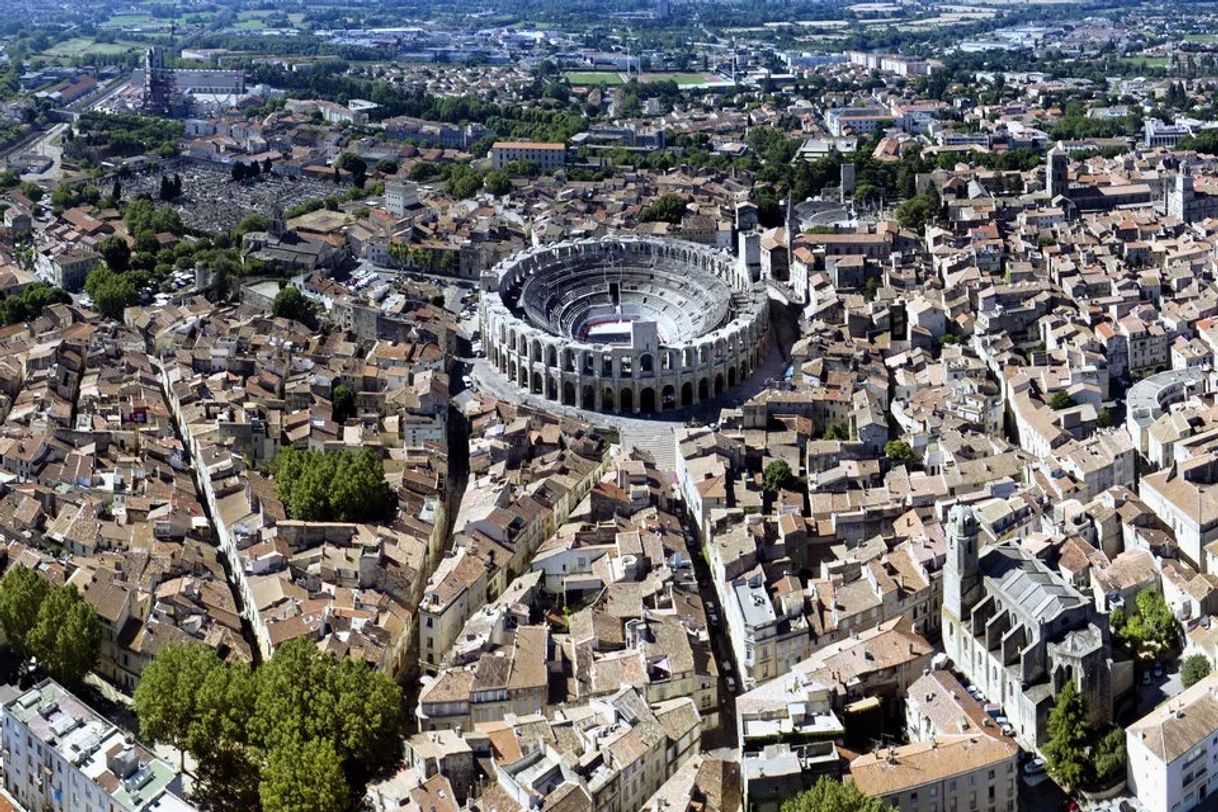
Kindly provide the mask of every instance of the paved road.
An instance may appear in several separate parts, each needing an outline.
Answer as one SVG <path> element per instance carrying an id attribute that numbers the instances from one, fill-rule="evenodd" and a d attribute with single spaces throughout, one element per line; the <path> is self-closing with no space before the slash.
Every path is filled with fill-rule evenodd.
<path id="1" fill-rule="evenodd" d="M 21 175 L 21 180 L 46 180 L 53 179 L 59 176 L 61 170 L 62 152 L 62 133 L 70 126 L 66 123 L 60 123 L 55 125 L 20 154 L 40 154 L 51 159 L 52 164 L 46 171 L 39 173 L 25 173 Z"/>

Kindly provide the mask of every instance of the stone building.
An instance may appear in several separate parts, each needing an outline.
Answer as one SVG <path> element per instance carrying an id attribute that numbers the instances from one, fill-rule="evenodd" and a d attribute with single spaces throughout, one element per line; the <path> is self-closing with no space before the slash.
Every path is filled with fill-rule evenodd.
<path id="1" fill-rule="evenodd" d="M 1111 668 L 1107 654 L 1109 639 L 1108 618 L 1059 574 L 1012 542 L 1004 542 L 979 550 L 980 525 L 971 507 L 958 505 L 951 509 L 947 526 L 948 552 L 944 570 L 943 647 L 957 668 L 992 701 L 1001 705 L 1020 739 L 1035 748 L 1045 741 L 1047 720 L 1056 694 L 1067 681 L 1073 681 L 1086 703 L 1091 722 L 1111 720 L 1113 706 Z"/>

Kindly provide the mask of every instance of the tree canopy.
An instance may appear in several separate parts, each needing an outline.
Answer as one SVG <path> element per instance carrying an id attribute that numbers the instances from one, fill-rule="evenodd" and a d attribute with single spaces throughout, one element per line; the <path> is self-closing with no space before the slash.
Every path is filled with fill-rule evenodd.
<path id="1" fill-rule="evenodd" d="M 278 494 L 290 516 L 295 519 L 309 521 L 361 522 L 384 518 L 392 505 L 393 496 L 384 478 L 383 461 L 373 449 L 345 450 L 330 453 L 302 450 L 290 447 L 279 450 L 274 463 L 274 477 Z"/>
<path id="2" fill-rule="evenodd" d="M 826 776 L 820 778 L 813 787 L 784 801 L 781 807 L 781 812 L 887 812 L 891 809 L 879 799 L 866 796 L 853 783 L 845 783 Z"/>
<path id="3" fill-rule="evenodd" d="M 144 737 L 185 748 L 199 764 L 199 791 L 216 808 L 253 808 L 260 802 L 263 812 L 327 812 L 348 807 L 354 793 L 371 775 L 397 761 L 403 718 L 400 688 L 386 675 L 350 658 L 338 661 L 319 650 L 311 640 L 300 638 L 283 645 L 256 672 L 241 664 L 221 662 L 213 649 L 196 643 L 167 644 L 145 670 L 135 695 L 135 709 Z"/>
<path id="4" fill-rule="evenodd" d="M 29 636 L 36 625 L 41 607 L 51 588 L 50 584 L 30 568 L 22 566 L 13 566 L 0 581 L 0 624 L 11 647 L 23 658 L 31 654 Z"/>
<path id="5" fill-rule="evenodd" d="M 123 237 L 116 235 L 110 235 L 101 241 L 98 246 L 98 250 L 109 269 L 117 273 L 122 273 L 128 270 L 131 258 L 131 248 Z"/>
<path id="6" fill-rule="evenodd" d="M 39 316 L 47 305 L 69 303 L 73 300 L 68 292 L 60 288 L 37 282 L 23 289 L 20 293 L 0 298 L 0 321 L 5 325 L 31 321 Z"/>
<path id="7" fill-rule="evenodd" d="M 1057 694 L 1054 705 L 1050 712 L 1047 727 L 1048 738 L 1043 748 L 1049 773 L 1059 783 L 1068 789 L 1078 788 L 1083 784 L 1088 771 L 1086 708 L 1084 699 L 1078 691 L 1072 680 L 1067 680 Z"/>
<path id="8" fill-rule="evenodd" d="M 278 291 L 271 303 L 271 315 L 277 318 L 285 318 L 311 326 L 316 325 L 316 307 L 300 290 L 292 286 L 287 286 Z"/>
<path id="9" fill-rule="evenodd" d="M 57 586 L 46 581 L 34 571 L 19 565 L 11 568 L 0 582 L 0 623 L 11 646 L 23 657 L 33 656 L 48 674 L 67 687 L 76 688 L 97 662 L 101 643 L 101 628 L 94 609 L 81 597 L 74 586 Z"/>
<path id="10" fill-rule="evenodd" d="M 790 487 L 795 478 L 788 463 L 784 460 L 779 459 L 771 462 L 767 465 L 763 473 L 764 490 L 771 495 L 777 494 L 780 490 Z"/>
<path id="11" fill-rule="evenodd" d="M 1074 400 L 1065 390 L 1057 390 L 1051 397 L 1049 404 L 1050 408 L 1056 410 L 1062 410 L 1070 408 L 1076 405 Z"/>
<path id="12" fill-rule="evenodd" d="M 908 462 L 914 460 L 914 452 L 910 444 L 904 440 L 894 440 L 884 444 L 883 450 L 886 457 L 890 460 L 897 462 Z"/>
<path id="13" fill-rule="evenodd" d="M 1175 648 L 1179 640 L 1179 628 L 1174 616 L 1160 593 L 1153 589 L 1143 589 L 1138 592 L 1132 606 L 1111 611 L 1109 618 L 1114 635 L 1127 651 L 1136 656 L 1154 657 Z"/>
<path id="14" fill-rule="evenodd" d="M 638 218 L 640 222 L 666 222 L 675 224 L 680 222 L 686 211 L 686 201 L 681 196 L 673 194 L 663 194 L 655 199 L 640 211 Z"/>
<path id="15" fill-rule="evenodd" d="M 139 300 L 137 278 L 134 272 L 117 273 L 104 266 L 97 266 L 86 278 L 85 291 L 92 298 L 95 309 L 105 317 L 116 320 L 122 320 L 126 307 L 136 304 Z"/>
<path id="16" fill-rule="evenodd" d="M 1190 687 L 1209 675 L 1211 671 L 1211 665 L 1207 657 L 1199 652 L 1185 658 L 1182 662 L 1180 670 L 1182 684 L 1184 688 Z"/>
<path id="17" fill-rule="evenodd" d="M 938 196 L 932 188 L 923 193 L 907 199 L 897 207 L 896 216 L 899 225 L 920 235 L 927 224 L 932 223 L 938 214 L 940 203 Z"/>
<path id="18" fill-rule="evenodd" d="M 356 414 L 356 395 L 353 389 L 345 384 L 338 384 L 332 390 L 332 419 L 337 423 L 343 423 L 349 418 Z"/>

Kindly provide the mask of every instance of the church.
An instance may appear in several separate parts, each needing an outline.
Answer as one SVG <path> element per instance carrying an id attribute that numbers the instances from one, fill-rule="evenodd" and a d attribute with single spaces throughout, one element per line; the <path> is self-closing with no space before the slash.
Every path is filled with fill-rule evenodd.
<path id="1" fill-rule="evenodd" d="M 947 525 L 948 549 L 944 572 L 942 621 L 944 649 L 957 670 L 982 691 L 990 701 L 999 704 L 1022 742 L 1038 748 L 1047 740 L 1047 721 L 1057 692 L 1070 680 L 1084 698 L 1091 723 L 1105 722 L 1112 718 L 1113 704 L 1108 618 L 1059 574 L 1011 541 L 979 548 L 979 524 L 970 506 L 956 505 L 950 511 Z"/>
<path id="2" fill-rule="evenodd" d="M 345 245 L 339 246 L 326 240 L 302 235 L 286 227 L 282 209 L 277 203 L 271 214 L 269 229 L 265 232 L 249 232 L 242 238 L 242 248 L 246 257 L 266 261 L 280 270 L 290 273 L 309 273 L 319 270 L 336 268 L 346 256 Z"/>

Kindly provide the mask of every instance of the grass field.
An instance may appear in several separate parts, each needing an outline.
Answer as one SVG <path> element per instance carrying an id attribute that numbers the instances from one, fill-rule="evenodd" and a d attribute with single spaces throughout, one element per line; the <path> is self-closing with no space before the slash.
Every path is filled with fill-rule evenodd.
<path id="1" fill-rule="evenodd" d="M 622 76 L 614 72 L 571 72 L 566 74 L 567 80 L 573 85 L 619 85 L 624 83 Z"/>
<path id="2" fill-rule="evenodd" d="M 1218 43 L 1218 34 L 1188 34 L 1185 38 L 1186 41 L 1191 43 L 1208 44 L 1213 44 Z"/>
<path id="3" fill-rule="evenodd" d="M 653 81 L 670 80 L 675 81 L 677 85 L 682 86 L 700 85 L 712 81 L 718 81 L 718 77 L 711 75 L 700 73 L 681 73 L 677 72 L 669 73 L 660 72 L 656 73 L 652 73 L 644 72 L 644 81 Z"/>
<path id="4" fill-rule="evenodd" d="M 150 15 L 142 14 L 126 14 L 124 15 L 115 15 L 110 18 L 102 25 L 106 27 L 122 27 L 140 25 L 150 25 L 155 21 Z"/>
<path id="5" fill-rule="evenodd" d="M 1148 68 L 1166 68 L 1168 65 L 1168 57 L 1164 56 L 1156 56 L 1152 57 L 1144 56 L 1133 56 L 1122 59 L 1128 64 Z"/>
<path id="6" fill-rule="evenodd" d="M 112 43 L 98 42 L 89 37 L 76 37 L 59 43 L 44 52 L 43 56 L 49 59 L 70 59 L 76 57 L 82 57 L 123 54 L 137 48 L 143 47 L 140 43 L 132 41 L 121 41 Z"/>

